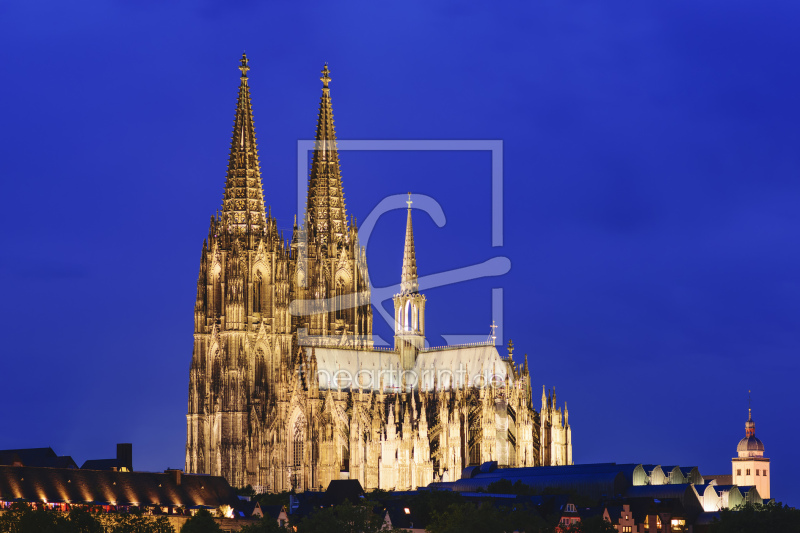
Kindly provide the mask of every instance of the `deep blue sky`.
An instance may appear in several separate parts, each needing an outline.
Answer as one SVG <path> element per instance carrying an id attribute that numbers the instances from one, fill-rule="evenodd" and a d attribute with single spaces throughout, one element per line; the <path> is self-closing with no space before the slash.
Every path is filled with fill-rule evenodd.
<path id="1" fill-rule="evenodd" d="M 800 6 L 795 2 L 752 3 L 709 0 L 467 3 L 459 2 L 172 2 L 0 3 L 0 152 L 3 302 L 0 392 L 3 409 L 0 448 L 50 446 L 79 460 L 113 455 L 115 442 L 132 441 L 137 469 L 157 470 L 183 465 L 188 374 L 192 345 L 192 315 L 200 249 L 209 219 L 221 202 L 241 52 L 247 50 L 266 197 L 283 228 L 290 228 L 296 202 L 296 143 L 313 135 L 323 62 L 330 62 L 334 108 L 340 139 L 501 139 L 504 144 L 504 247 L 490 247 L 490 158 L 488 153 L 344 153 L 342 162 L 349 213 L 363 220 L 381 198 L 410 190 L 436 198 L 448 219 L 442 229 L 420 212 L 415 219 L 420 274 L 431 274 L 505 255 L 512 263 L 510 274 L 428 291 L 428 330 L 433 343 L 441 344 L 440 334 L 488 334 L 492 286 L 505 290 L 505 333 L 530 360 L 536 397 L 545 383 L 570 405 L 575 460 L 699 465 L 701 473 L 727 473 L 746 419 L 748 389 L 752 389 L 757 432 L 772 460 L 773 496 L 800 505 L 796 457 L 800 289 L 800 117 L 798 71 Z M 405 214 L 396 210 L 380 219 L 368 251 L 370 274 L 378 287 L 399 281 Z"/>

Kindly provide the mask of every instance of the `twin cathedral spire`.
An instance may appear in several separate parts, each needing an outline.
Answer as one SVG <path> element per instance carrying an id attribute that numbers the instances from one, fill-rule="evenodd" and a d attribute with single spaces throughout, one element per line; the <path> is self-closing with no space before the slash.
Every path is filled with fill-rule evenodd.
<path id="1" fill-rule="evenodd" d="M 241 74 L 222 208 L 222 221 L 224 228 L 230 232 L 242 232 L 248 229 L 258 232 L 266 228 L 265 206 L 248 77 L 249 63 L 247 56 L 243 53 L 239 68 Z M 330 71 L 326 63 L 323 69 L 321 79 L 323 86 L 319 108 L 307 196 L 305 226 L 310 241 L 326 243 L 348 240 L 348 226 L 330 92 Z"/>
<path id="2" fill-rule="evenodd" d="M 327 243 L 347 238 L 348 227 L 334 123 L 329 84 L 331 80 L 327 64 L 323 67 L 321 79 L 323 86 L 315 135 L 315 144 L 311 166 L 306 211 L 306 224 L 309 239 Z"/>
<path id="3" fill-rule="evenodd" d="M 241 76 L 228 165 L 222 209 L 222 225 L 228 232 L 241 233 L 250 229 L 256 232 L 262 232 L 266 226 L 263 191 L 249 86 L 247 73 L 249 69 L 247 56 L 243 54 L 240 64 Z"/>

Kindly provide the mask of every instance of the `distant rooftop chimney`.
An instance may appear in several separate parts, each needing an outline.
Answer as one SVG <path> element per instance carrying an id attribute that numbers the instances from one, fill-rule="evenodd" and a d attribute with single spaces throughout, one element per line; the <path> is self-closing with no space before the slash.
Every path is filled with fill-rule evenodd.
<path id="1" fill-rule="evenodd" d="M 121 471 L 126 468 L 128 472 L 133 472 L 132 463 L 132 443 L 117 443 L 117 455 L 118 469 Z"/>
<path id="2" fill-rule="evenodd" d="M 168 469 L 164 472 L 171 475 L 172 480 L 176 485 L 180 486 L 181 484 L 181 479 L 182 471 L 179 469 Z"/>

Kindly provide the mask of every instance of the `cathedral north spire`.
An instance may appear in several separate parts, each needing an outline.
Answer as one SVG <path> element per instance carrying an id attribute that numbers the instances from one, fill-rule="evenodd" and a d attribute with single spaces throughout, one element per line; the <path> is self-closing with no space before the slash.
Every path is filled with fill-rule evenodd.
<path id="1" fill-rule="evenodd" d="M 323 67 L 321 79 L 323 86 L 315 136 L 315 145 L 311 167 L 307 201 L 307 221 L 309 225 L 309 238 L 319 235 L 320 242 L 335 241 L 347 236 L 347 220 L 337 146 L 329 84 L 331 80 L 327 64 Z"/>
<path id="2" fill-rule="evenodd" d="M 408 193 L 409 200 L 406 202 L 408 206 L 407 221 L 405 240 L 403 263 L 401 275 L 401 294 L 411 294 L 419 292 L 419 288 L 417 272 L 411 210 L 411 192 Z"/>
<path id="3" fill-rule="evenodd" d="M 222 210 L 222 221 L 223 229 L 232 232 L 245 232 L 248 227 L 257 232 L 263 231 L 266 225 L 263 191 L 258 154 L 248 79 L 249 63 L 247 56 L 243 53 L 239 68 L 241 72 L 240 83 L 232 137 Z"/>

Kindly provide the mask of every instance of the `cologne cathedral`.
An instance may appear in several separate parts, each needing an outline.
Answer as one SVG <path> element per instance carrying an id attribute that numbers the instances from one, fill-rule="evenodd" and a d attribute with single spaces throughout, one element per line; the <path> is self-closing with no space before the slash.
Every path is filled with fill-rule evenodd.
<path id="1" fill-rule="evenodd" d="M 399 293 L 394 296 L 395 320 L 394 348 L 373 347 L 370 287 L 365 249 L 359 245 L 357 226 L 347 215 L 335 133 L 327 65 L 322 72 L 322 90 L 308 185 L 306 212 L 295 222 L 292 236 L 284 236 L 265 207 L 248 78 L 248 59 L 243 55 L 237 105 L 221 212 L 211 218 L 208 234 L 202 246 L 194 316 L 194 342 L 188 398 L 186 472 L 222 475 L 234 486 L 252 485 L 258 492 L 324 490 L 332 479 L 358 479 L 365 490 L 411 490 L 434 482 L 459 480 L 463 468 L 494 460 L 502 467 L 572 464 L 571 432 L 567 410 L 557 407 L 555 393 L 542 396 L 541 412 L 534 410 L 528 361 L 516 364 L 510 340 L 506 354 L 499 354 L 492 335 L 486 343 L 459 346 L 430 347 L 425 338 L 425 296 L 419 293 L 410 200 L 405 233 Z M 398 260 L 402 242 L 398 230 Z"/>

